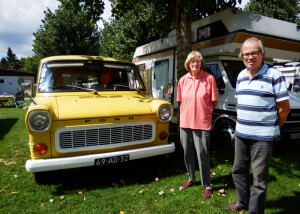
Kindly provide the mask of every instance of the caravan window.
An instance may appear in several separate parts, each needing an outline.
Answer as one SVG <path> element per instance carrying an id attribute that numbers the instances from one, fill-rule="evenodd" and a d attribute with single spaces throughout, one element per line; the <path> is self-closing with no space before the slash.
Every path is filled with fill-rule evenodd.
<path id="1" fill-rule="evenodd" d="M 242 61 L 226 60 L 222 60 L 223 66 L 226 72 L 230 82 L 233 88 L 237 87 L 236 86 L 237 77 L 240 72 L 241 71 L 246 68 L 243 62 Z"/>
<path id="2" fill-rule="evenodd" d="M 218 90 L 219 89 L 223 89 L 225 88 L 225 84 L 222 77 L 219 65 L 217 64 L 206 64 L 204 70 L 209 73 L 213 75 L 214 76 L 216 80 Z"/>
<path id="3" fill-rule="evenodd" d="M 197 28 L 197 40 L 198 42 L 219 37 L 230 34 L 228 30 L 222 21 L 218 21 L 213 23 Z"/>

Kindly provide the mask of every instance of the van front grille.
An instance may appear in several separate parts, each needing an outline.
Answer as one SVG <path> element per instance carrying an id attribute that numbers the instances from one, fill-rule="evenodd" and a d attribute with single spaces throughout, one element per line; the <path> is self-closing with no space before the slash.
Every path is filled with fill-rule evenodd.
<path id="1" fill-rule="evenodd" d="M 135 145 L 133 144 L 145 143 L 153 141 L 154 137 L 154 123 L 139 123 L 137 124 L 117 124 L 119 125 L 84 127 L 66 128 L 58 130 L 56 134 L 56 139 L 58 138 L 58 143 L 55 144 L 60 146 L 56 149 L 63 151 L 64 150 L 87 150 L 94 149 L 109 148 L 118 146 Z"/>

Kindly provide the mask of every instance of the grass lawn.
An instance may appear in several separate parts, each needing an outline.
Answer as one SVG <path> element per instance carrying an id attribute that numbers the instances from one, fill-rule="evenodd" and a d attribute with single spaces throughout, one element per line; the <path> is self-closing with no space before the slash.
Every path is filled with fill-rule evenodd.
<path id="1" fill-rule="evenodd" d="M 0 108 L 0 213 L 23 213 L 102 213 L 106 214 L 111 213 L 139 214 L 176 213 L 232 213 L 224 210 L 225 206 L 237 200 L 231 174 L 233 162 L 233 151 L 229 149 L 211 148 L 211 175 L 213 186 L 213 199 L 202 199 L 203 188 L 200 184 L 180 192 L 178 187 L 188 179 L 183 160 L 182 150 L 178 142 L 176 152 L 167 156 L 157 157 L 134 161 L 121 165 L 116 165 L 109 167 L 86 168 L 51 172 L 48 176 L 51 181 L 46 185 L 37 185 L 34 180 L 33 174 L 26 172 L 24 165 L 29 156 L 28 137 L 24 122 L 26 110 L 13 108 Z M 300 141 L 276 148 L 272 159 L 270 171 L 270 181 L 268 185 L 267 202 L 265 213 L 299 213 L 300 193 L 300 160 L 299 156 L 300 146 Z M 178 141 L 175 134 L 172 134 L 173 140 Z M 199 181 L 199 171 L 197 177 Z"/>

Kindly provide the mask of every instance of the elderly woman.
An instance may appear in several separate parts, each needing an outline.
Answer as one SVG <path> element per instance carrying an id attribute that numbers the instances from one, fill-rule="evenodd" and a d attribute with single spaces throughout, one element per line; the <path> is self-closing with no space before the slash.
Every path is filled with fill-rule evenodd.
<path id="1" fill-rule="evenodd" d="M 196 51 L 192 51 L 188 56 L 185 62 L 185 67 L 188 72 L 179 81 L 178 85 L 177 98 L 180 116 L 179 124 L 180 130 L 180 138 L 184 153 L 184 159 L 189 176 L 189 180 L 181 186 L 181 189 L 185 189 L 194 185 L 196 181 L 195 172 L 195 160 L 194 151 L 196 151 L 198 161 L 202 186 L 204 186 L 203 198 L 208 198 L 212 197 L 212 190 L 210 180 L 210 164 L 209 151 L 208 149 L 210 141 L 210 133 L 212 118 L 212 112 L 218 102 L 218 95 L 215 78 L 210 74 L 204 71 L 203 72 L 204 62 L 202 55 Z"/>

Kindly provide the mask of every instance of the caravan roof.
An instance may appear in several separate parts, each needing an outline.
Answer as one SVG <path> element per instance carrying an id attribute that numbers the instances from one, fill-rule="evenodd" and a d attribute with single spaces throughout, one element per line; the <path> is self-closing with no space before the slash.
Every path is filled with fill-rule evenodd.
<path id="1" fill-rule="evenodd" d="M 227 9 L 220 12 L 199 20 L 192 23 L 192 46 L 194 50 L 200 50 L 204 56 L 213 55 L 227 55 L 238 54 L 242 42 L 246 39 L 253 36 L 257 37 L 263 41 L 266 49 L 266 58 L 276 58 L 292 60 L 300 60 L 300 30 L 296 24 L 268 17 L 241 11 L 234 9 Z M 176 38 L 176 31 L 174 30 L 170 32 L 167 38 L 146 44 L 137 48 L 134 54 L 134 58 L 136 58 L 177 47 Z"/>

